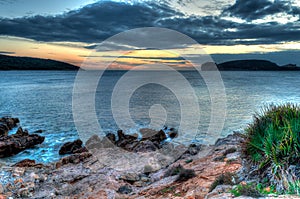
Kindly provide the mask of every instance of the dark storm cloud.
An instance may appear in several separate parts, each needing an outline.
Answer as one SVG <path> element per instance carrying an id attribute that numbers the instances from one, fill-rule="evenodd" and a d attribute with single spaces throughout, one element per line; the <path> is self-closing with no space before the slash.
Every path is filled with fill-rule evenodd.
<path id="1" fill-rule="evenodd" d="M 14 36 L 29 38 L 39 41 L 61 41 L 94 43 L 86 47 L 90 49 L 97 47 L 95 43 L 99 43 L 111 36 L 129 29 L 154 26 L 173 29 L 186 34 L 196 40 L 201 44 L 216 44 L 220 45 L 247 44 L 258 44 L 277 43 L 287 41 L 296 41 L 300 40 L 300 26 L 298 22 L 283 24 L 274 22 L 261 24 L 245 23 L 237 23 L 224 18 L 224 16 L 233 16 L 249 20 L 261 18 L 270 15 L 284 12 L 296 16 L 300 13 L 298 7 L 294 7 L 285 1 L 276 1 L 272 3 L 266 0 L 237 0 L 234 5 L 225 9 L 221 17 L 209 16 L 204 17 L 196 16 L 186 16 L 178 11 L 165 4 L 145 3 L 130 4 L 113 2 L 100 2 L 86 6 L 78 10 L 55 16 L 38 16 L 10 19 L 4 18 L 0 19 L 0 34 Z M 154 31 L 149 33 L 149 37 L 158 38 L 162 46 L 171 46 L 166 41 L 170 40 L 169 36 L 163 37 L 163 34 Z M 116 43 L 107 43 L 103 50 L 118 49 L 129 49 L 132 47 L 124 45 L 121 40 Z M 139 46 L 139 43 L 135 43 L 134 39 L 130 42 L 134 45 Z M 150 47 L 153 40 L 145 41 Z M 180 38 L 173 38 L 175 41 L 180 43 Z"/>
<path id="2" fill-rule="evenodd" d="M 268 0 L 236 0 L 236 3 L 223 11 L 223 15 L 227 15 L 236 17 L 244 19 L 248 21 L 264 18 L 264 17 L 280 13 L 289 14 L 294 16 L 300 14 L 300 9 L 297 7 L 292 5 L 290 1 L 280 0 L 276 0 L 272 2 Z"/>

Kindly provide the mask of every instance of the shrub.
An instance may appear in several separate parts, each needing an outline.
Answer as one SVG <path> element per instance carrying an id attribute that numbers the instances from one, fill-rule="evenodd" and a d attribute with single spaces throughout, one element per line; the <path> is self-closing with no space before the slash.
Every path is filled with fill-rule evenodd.
<path id="1" fill-rule="evenodd" d="M 271 184 L 275 185 L 277 190 L 282 191 L 288 191 L 290 180 L 294 179 L 295 175 L 287 172 L 291 165 L 295 165 L 299 162 L 300 148 L 300 107 L 293 104 L 287 104 L 283 105 L 270 105 L 263 108 L 261 114 L 258 113 L 254 115 L 254 122 L 246 128 L 246 136 L 247 138 L 244 147 L 243 153 L 249 158 L 252 165 L 257 167 L 259 172 L 268 176 Z"/>

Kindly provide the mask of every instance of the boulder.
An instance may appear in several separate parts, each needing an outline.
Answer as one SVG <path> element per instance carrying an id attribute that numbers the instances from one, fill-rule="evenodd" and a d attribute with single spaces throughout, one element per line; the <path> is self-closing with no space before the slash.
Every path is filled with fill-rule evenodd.
<path id="1" fill-rule="evenodd" d="M 61 155 L 70 154 L 74 154 L 75 152 L 76 151 L 77 151 L 82 148 L 82 146 L 83 142 L 79 139 L 76 140 L 72 142 L 68 142 L 66 143 L 60 148 L 59 153 Z"/>
<path id="2" fill-rule="evenodd" d="M 43 143 L 45 137 L 37 135 L 38 134 L 28 134 L 28 132 L 21 129 L 20 130 L 19 128 L 17 133 L 9 136 L 4 136 L 0 137 L 0 158 L 7 157 L 18 154 L 20 152 L 25 150 L 26 149 L 34 147 L 36 145 Z"/>

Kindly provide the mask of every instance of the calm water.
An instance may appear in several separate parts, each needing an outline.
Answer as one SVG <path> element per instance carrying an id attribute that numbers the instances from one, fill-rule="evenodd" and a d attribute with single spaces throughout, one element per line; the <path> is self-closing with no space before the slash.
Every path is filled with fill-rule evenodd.
<path id="1" fill-rule="evenodd" d="M 59 159 L 58 151 L 60 146 L 65 142 L 79 138 L 73 121 L 72 108 L 72 97 L 73 85 L 76 74 L 74 71 L 0 71 L 0 116 L 8 115 L 20 118 L 22 128 L 26 128 L 31 132 L 40 129 L 45 131 L 41 134 L 46 137 L 45 142 L 38 147 L 27 150 L 13 157 L 0 160 L 7 162 L 16 162 L 25 158 L 37 159 L 40 162 L 50 162 Z M 253 113 L 258 110 L 265 104 L 291 102 L 300 103 L 300 72 L 222 72 L 222 77 L 225 85 L 227 97 L 227 113 L 225 125 L 221 134 L 224 136 L 236 130 L 241 130 L 251 121 Z M 155 104 L 160 104 L 166 109 L 167 117 L 166 125 L 173 127 L 178 127 L 181 118 L 178 99 L 175 96 L 168 88 L 153 84 L 148 84 L 137 89 L 130 99 L 130 113 L 134 121 L 137 125 L 136 128 L 147 127 L 150 121 L 149 116 L 149 108 Z M 106 72 L 100 82 L 96 96 L 96 110 L 103 133 L 110 132 L 115 132 L 118 128 L 111 113 L 111 97 L 114 86 L 125 72 Z M 196 72 L 184 72 L 183 75 L 187 79 L 194 89 L 199 100 L 200 114 L 199 130 L 198 134 L 206 131 L 209 122 L 210 110 L 210 99 L 208 91 L 201 77 Z M 187 143 L 191 141 L 198 141 L 194 134 L 187 133 L 180 138 L 183 143 Z M 180 92 L 186 92 L 184 88 L 175 81 L 173 83 L 178 87 Z"/>

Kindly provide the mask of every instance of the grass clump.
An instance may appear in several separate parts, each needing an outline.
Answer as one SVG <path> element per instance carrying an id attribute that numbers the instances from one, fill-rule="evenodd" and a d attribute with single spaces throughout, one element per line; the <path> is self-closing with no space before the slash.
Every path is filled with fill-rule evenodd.
<path id="1" fill-rule="evenodd" d="M 270 105 L 262 109 L 262 112 L 254 115 L 254 122 L 246 128 L 246 136 L 247 138 L 245 143 L 243 152 L 249 159 L 251 164 L 256 167 L 263 178 L 267 176 L 269 180 L 268 184 L 276 186 L 276 191 L 289 192 L 289 189 L 295 190 L 293 187 L 299 178 L 290 168 L 295 165 L 299 164 L 300 146 L 300 107 L 297 105 L 288 103 L 284 105 Z"/>

